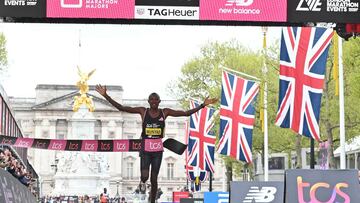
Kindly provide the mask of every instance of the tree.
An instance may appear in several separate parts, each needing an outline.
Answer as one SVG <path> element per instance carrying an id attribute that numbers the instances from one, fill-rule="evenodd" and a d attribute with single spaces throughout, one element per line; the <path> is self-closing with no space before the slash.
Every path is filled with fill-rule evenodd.
<path id="1" fill-rule="evenodd" d="M 2 33 L 0 33 L 0 75 L 6 71 L 7 69 L 8 63 L 7 56 L 6 43 L 6 39 L 4 34 Z"/>
<path id="2" fill-rule="evenodd" d="M 360 86 L 359 82 L 360 76 L 360 71 L 358 67 L 360 66 L 360 38 L 352 39 L 343 43 L 343 58 L 344 80 L 345 113 L 345 117 L 346 139 L 348 140 L 358 135 L 360 127 L 359 125 L 360 121 L 360 109 L 353 106 L 359 106 L 360 100 Z M 333 151 L 339 146 L 339 97 L 336 95 L 335 90 L 336 81 L 332 75 L 334 74 L 333 62 L 334 56 L 334 50 L 330 49 L 327 65 L 326 80 L 324 89 L 320 119 L 321 127 L 321 132 L 324 132 L 329 143 L 329 147 L 328 152 L 330 156 L 329 165 L 330 163 L 330 168 L 336 168 Z"/>

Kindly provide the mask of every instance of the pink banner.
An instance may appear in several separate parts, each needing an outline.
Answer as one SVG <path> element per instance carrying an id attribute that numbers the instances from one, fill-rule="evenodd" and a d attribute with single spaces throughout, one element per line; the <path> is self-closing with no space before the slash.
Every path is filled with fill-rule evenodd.
<path id="1" fill-rule="evenodd" d="M 67 151 L 107 152 L 127 152 L 138 151 L 142 150 L 142 142 L 145 145 L 144 150 L 148 152 L 162 152 L 164 147 L 180 155 L 181 155 L 186 148 L 187 145 L 185 145 L 171 138 L 166 139 L 163 145 L 162 139 L 132 139 L 110 140 L 74 140 L 52 139 L 28 138 L 6 136 L 0 134 L 0 145 L 6 145 L 25 148 L 32 148 L 52 150 Z"/>
<path id="2" fill-rule="evenodd" d="M 129 151 L 129 140 L 114 140 L 114 150 L 112 151 L 117 152 L 124 152 Z"/>
<path id="3" fill-rule="evenodd" d="M 47 17 L 54 18 L 111 18 L 116 19 L 121 18 L 130 19 L 134 18 L 134 12 L 135 0 L 47 0 Z"/>
<path id="4" fill-rule="evenodd" d="M 158 152 L 163 151 L 163 146 L 162 139 L 145 139 L 145 151 L 148 152 Z"/>
<path id="5" fill-rule="evenodd" d="M 98 147 L 98 143 L 97 140 L 85 140 L 82 142 L 82 146 L 81 151 L 97 151 Z"/>
<path id="6" fill-rule="evenodd" d="M 223 20 L 246 21 L 263 21 L 282 22 L 286 22 L 287 18 L 287 0 L 200 0 L 200 20 Z"/>
<path id="7" fill-rule="evenodd" d="M 67 142 L 66 140 L 59 140 L 53 139 L 55 140 L 50 140 L 50 143 L 48 149 L 53 150 L 65 150 Z"/>
<path id="8" fill-rule="evenodd" d="M 15 147 L 30 148 L 32 145 L 34 141 L 34 139 L 30 138 L 18 138 L 15 143 L 14 145 Z"/>

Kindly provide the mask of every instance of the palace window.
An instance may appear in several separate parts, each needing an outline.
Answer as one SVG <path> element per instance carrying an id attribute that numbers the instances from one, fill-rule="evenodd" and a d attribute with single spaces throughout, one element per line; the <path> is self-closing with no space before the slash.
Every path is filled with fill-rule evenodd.
<path id="1" fill-rule="evenodd" d="M 126 169 L 126 174 L 128 178 L 133 178 L 134 164 L 133 162 L 127 162 Z"/>
<path id="2" fill-rule="evenodd" d="M 169 180 L 174 178 L 174 163 L 167 163 L 167 179 L 169 179 Z"/>

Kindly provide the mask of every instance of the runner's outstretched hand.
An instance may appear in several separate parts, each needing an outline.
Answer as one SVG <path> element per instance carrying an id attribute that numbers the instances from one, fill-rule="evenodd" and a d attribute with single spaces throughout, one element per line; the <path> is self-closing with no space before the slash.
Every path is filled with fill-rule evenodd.
<path id="1" fill-rule="evenodd" d="M 206 97 L 203 103 L 205 107 L 206 105 L 207 107 L 207 105 L 216 103 L 218 100 L 217 98 L 212 98 Z"/>
<path id="2" fill-rule="evenodd" d="M 105 97 L 107 94 L 107 90 L 106 86 L 103 86 L 99 84 L 97 85 L 96 86 L 96 91 L 100 94 Z"/>

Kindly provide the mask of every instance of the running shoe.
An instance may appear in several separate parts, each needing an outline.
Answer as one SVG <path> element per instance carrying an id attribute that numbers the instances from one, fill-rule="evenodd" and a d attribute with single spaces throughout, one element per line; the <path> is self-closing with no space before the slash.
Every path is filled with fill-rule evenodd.
<path id="1" fill-rule="evenodd" d="M 139 189 L 141 194 L 145 194 L 146 192 L 146 184 L 142 182 L 140 182 L 139 187 Z"/>

